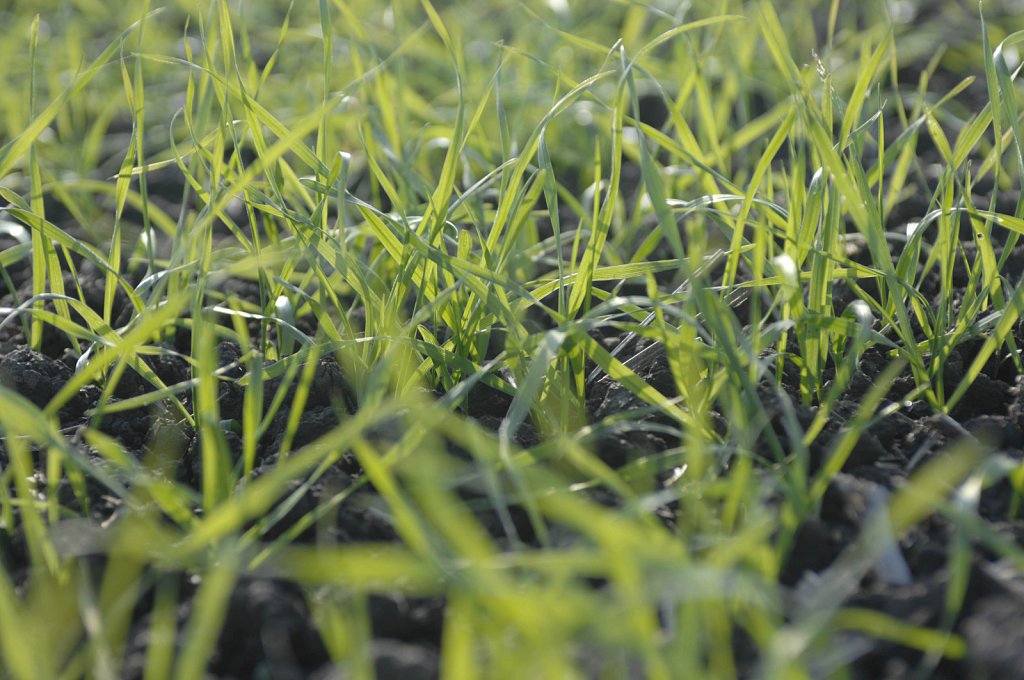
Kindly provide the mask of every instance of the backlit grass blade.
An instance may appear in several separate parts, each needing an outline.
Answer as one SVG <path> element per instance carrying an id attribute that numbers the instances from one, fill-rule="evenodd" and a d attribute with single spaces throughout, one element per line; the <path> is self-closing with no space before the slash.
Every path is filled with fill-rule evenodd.
<path id="1" fill-rule="evenodd" d="M 44 238 L 57 243 L 63 248 L 80 255 L 94 263 L 103 271 L 116 273 L 103 255 L 93 247 L 81 240 L 74 238 L 58 227 L 35 213 L 23 199 L 8 189 L 0 187 L 0 195 L 10 203 L 4 210 Z M 121 278 L 117 279 L 131 298 L 134 293 L 133 288 Z"/>
<path id="2" fill-rule="evenodd" d="M 513 192 L 517 189 L 527 171 L 531 160 L 536 151 L 540 135 L 553 118 L 566 109 L 573 102 L 595 84 L 611 75 L 613 71 L 603 71 L 588 77 L 558 100 L 554 106 L 546 114 L 541 122 L 524 145 L 523 150 L 514 166 L 507 190 Z M 508 201 L 504 201 L 499 204 L 497 212 L 486 242 L 486 248 L 490 251 L 496 250 L 498 245 L 506 236 L 504 232 L 511 212 L 511 205 Z"/>
<path id="3" fill-rule="evenodd" d="M 150 623 L 149 640 L 146 650 L 145 680 L 170 680 L 173 665 L 177 627 L 178 592 L 177 584 L 169 577 L 158 582 L 155 591 L 153 613 Z"/>
<path id="4" fill-rule="evenodd" d="M 961 659 L 967 654 L 967 644 L 961 637 L 943 632 L 910 625 L 890 616 L 870 609 L 851 608 L 840 611 L 836 618 L 836 623 L 840 628 L 865 634 L 898 643 L 904 646 L 926 652 L 937 653 L 949 659 Z"/>
<path id="5" fill-rule="evenodd" d="M 726 264 L 726 270 L 723 276 L 723 284 L 727 287 L 734 285 L 736 276 L 747 218 L 753 205 L 754 196 L 769 169 L 771 163 L 788 136 L 796 119 L 796 110 L 791 110 L 774 134 L 753 172 L 739 215 L 734 223 L 729 254 Z"/>
<path id="6" fill-rule="evenodd" d="M 660 226 L 663 235 L 669 242 L 677 259 L 682 263 L 685 256 L 684 248 L 676 223 L 673 218 L 666 202 L 667 195 L 665 186 L 658 169 L 651 156 L 646 139 L 638 129 L 639 135 L 638 143 L 641 159 L 641 170 L 644 184 Z M 639 103 L 633 71 L 628 71 L 626 77 L 632 109 L 639 119 Z"/>
<path id="7" fill-rule="evenodd" d="M 121 48 L 123 42 L 136 28 L 136 24 L 123 31 L 83 70 L 75 74 L 71 83 L 62 93 L 43 109 L 19 135 L 0 148 L 0 177 L 6 176 L 14 164 L 20 160 L 39 136 L 64 108 L 71 97 L 83 90 L 102 68 Z"/>
<path id="8" fill-rule="evenodd" d="M 612 224 L 619 199 L 619 182 L 621 177 L 622 157 L 622 132 L 625 103 L 625 93 L 622 85 L 616 91 L 611 127 L 611 166 L 607 189 L 599 212 L 595 217 L 593 227 L 577 269 L 579 276 L 574 282 L 568 299 L 568 316 L 573 317 L 582 309 L 589 307 L 589 303 L 593 274 L 599 264 L 600 255 Z M 598 189 L 595 193 L 595 210 L 597 205 Z"/>
<path id="9" fill-rule="evenodd" d="M 346 588 L 365 593 L 402 591 L 411 595 L 428 595 L 440 592 L 442 573 L 419 555 L 400 544 L 368 544 L 329 548 L 305 548 L 297 546 L 289 547 L 263 568 L 266 573 L 295 580 L 311 586 L 329 584 L 342 585 Z"/>
<path id="10" fill-rule="evenodd" d="M 226 554 L 207 574 L 195 597 L 195 604 L 183 635 L 181 653 L 177 655 L 177 663 L 175 667 L 174 680 L 187 680 L 202 676 L 219 637 L 218 633 L 224 621 L 230 596 L 237 579 L 236 561 Z"/>
<path id="11" fill-rule="evenodd" d="M 856 83 L 850 95 L 839 133 L 838 144 L 840 149 L 845 148 L 848 142 L 852 131 L 861 124 L 861 113 L 867 97 L 868 90 L 873 80 L 882 73 L 885 66 L 884 59 L 892 54 L 892 34 L 887 34 L 886 38 L 879 43 L 868 58 L 866 46 L 862 54 L 861 65 Z"/>
<path id="12" fill-rule="evenodd" d="M 32 653 L 33 645 L 30 632 L 24 624 L 27 615 L 5 569 L 0 571 L 0 624 L 4 627 L 5 633 L 0 639 L 0 652 L 2 656 L 3 666 L 11 672 L 16 680 L 42 680 L 56 669 L 47 668 L 46 658 Z"/>

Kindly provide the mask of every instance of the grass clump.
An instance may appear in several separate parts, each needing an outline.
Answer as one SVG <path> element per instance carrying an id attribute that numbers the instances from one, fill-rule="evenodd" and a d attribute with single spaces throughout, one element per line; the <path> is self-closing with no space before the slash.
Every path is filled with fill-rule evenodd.
<path id="1" fill-rule="evenodd" d="M 644 3 L 485 2 L 470 6 L 410 2 L 230 3 L 129 3 L 102 14 L 75 3 L 13 4 L 0 29 L 8 60 L 0 76 L 0 270 L 3 298 L 0 369 L 0 675 L 21 678 L 331 675 L 386 678 L 399 660 L 445 677 L 856 677 L 865 673 L 997 673 L 1002 659 L 979 650 L 971 633 L 987 620 L 976 588 L 1019 578 L 1020 404 L 1022 278 L 1019 237 L 1024 231 L 1015 16 L 917 3 L 766 2 Z M 890 602 L 911 586 L 927 589 L 925 618 L 905 616 Z"/>

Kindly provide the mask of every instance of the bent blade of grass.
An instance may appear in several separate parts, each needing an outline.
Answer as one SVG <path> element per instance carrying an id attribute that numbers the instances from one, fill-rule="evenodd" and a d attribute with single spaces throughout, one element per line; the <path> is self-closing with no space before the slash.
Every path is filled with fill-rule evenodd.
<path id="1" fill-rule="evenodd" d="M 58 330 L 63 331 L 66 335 L 96 343 L 104 342 L 104 338 L 114 333 L 108 327 L 104 333 L 103 324 L 99 324 L 99 329 L 95 330 L 91 327 L 87 328 L 43 308 L 37 308 L 37 303 L 61 300 L 77 311 L 85 311 L 82 316 L 87 319 L 92 312 L 82 301 L 63 295 L 47 293 L 31 297 L 14 308 L 0 308 L 0 312 L 6 316 L 0 324 L 0 328 L 4 328 L 8 323 L 21 316 L 27 315 L 40 319 Z"/>
<path id="2" fill-rule="evenodd" d="M 641 47 L 632 58 L 629 65 L 630 68 L 655 49 L 665 43 L 683 34 L 697 29 L 729 22 L 746 20 L 746 16 L 740 15 L 722 14 L 678 25 L 662 33 Z"/>

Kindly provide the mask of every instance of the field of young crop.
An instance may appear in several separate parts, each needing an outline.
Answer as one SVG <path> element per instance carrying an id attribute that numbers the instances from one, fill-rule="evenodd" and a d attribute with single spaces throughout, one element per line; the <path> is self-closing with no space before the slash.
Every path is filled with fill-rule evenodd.
<path id="1" fill-rule="evenodd" d="M 6 0 L 0 6 L 0 678 L 7 680 L 383 679 L 1024 678 L 1024 123 L 1018 85 L 1024 20 L 1021 1 L 833 0 L 482 0 L 168 0 Z"/>

